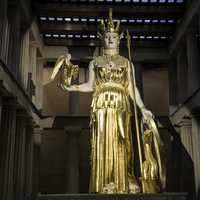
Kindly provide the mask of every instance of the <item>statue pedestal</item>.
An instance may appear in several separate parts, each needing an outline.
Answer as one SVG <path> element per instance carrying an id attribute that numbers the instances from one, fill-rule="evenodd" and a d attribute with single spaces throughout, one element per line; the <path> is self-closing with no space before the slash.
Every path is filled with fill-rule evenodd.
<path id="1" fill-rule="evenodd" d="M 186 200 L 187 198 L 187 194 L 185 193 L 161 193 L 159 194 L 55 194 L 39 195 L 37 199 L 38 200 Z"/>

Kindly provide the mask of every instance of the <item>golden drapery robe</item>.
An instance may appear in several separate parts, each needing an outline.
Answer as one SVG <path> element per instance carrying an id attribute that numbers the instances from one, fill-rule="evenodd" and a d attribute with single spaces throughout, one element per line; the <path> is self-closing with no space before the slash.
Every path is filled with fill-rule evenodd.
<path id="1" fill-rule="evenodd" d="M 130 127 L 130 117 L 131 113 L 129 100 L 128 85 L 128 60 L 120 55 L 113 56 L 99 56 L 94 61 L 95 80 L 91 116 L 92 135 L 91 142 L 92 147 L 91 158 L 91 169 L 90 192 L 97 193 L 135 193 L 140 191 L 136 181 L 133 170 L 133 154 L 132 139 Z"/>

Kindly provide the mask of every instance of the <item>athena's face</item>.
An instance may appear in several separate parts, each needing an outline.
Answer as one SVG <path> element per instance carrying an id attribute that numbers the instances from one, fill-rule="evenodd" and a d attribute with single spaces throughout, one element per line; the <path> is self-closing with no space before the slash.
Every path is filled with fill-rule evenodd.
<path id="1" fill-rule="evenodd" d="M 119 38 L 119 35 L 117 33 L 111 32 L 106 32 L 104 35 L 104 48 L 107 49 L 117 49 L 119 46 L 119 40 L 120 42 Z"/>

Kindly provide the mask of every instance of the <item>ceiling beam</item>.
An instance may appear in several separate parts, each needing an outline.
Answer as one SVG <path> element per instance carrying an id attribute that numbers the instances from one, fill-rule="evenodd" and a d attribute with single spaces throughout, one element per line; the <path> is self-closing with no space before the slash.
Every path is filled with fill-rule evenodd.
<path id="1" fill-rule="evenodd" d="M 59 22 L 51 23 L 53 22 L 49 23 L 44 22 L 40 23 L 40 32 L 43 33 L 50 33 L 69 34 L 74 33 L 74 34 L 78 33 L 76 34 L 96 34 L 98 29 L 98 25 L 85 24 L 81 23 L 77 24 L 73 23 L 57 23 Z M 121 30 L 126 30 L 127 28 L 130 32 L 137 33 L 145 33 L 164 34 L 169 35 L 173 33 L 174 27 L 173 25 L 122 25 L 121 23 Z"/>
<path id="2" fill-rule="evenodd" d="M 200 0 L 194 0 L 196 1 L 192 1 L 190 6 L 186 12 L 183 18 L 182 19 L 182 24 L 181 22 L 179 26 L 178 24 L 177 30 L 170 44 L 169 49 L 169 56 L 171 56 L 173 54 L 177 47 L 179 43 L 183 37 L 190 26 L 192 21 L 196 14 L 198 14 L 200 9 Z"/>
<path id="3" fill-rule="evenodd" d="M 68 39 L 70 38 L 65 39 L 49 38 L 44 38 L 44 41 L 45 45 L 50 46 L 56 46 L 79 47 L 98 47 L 102 46 L 101 43 L 101 41 L 96 39 L 83 39 L 85 40 L 79 39 Z M 167 45 L 167 41 L 163 41 L 159 40 L 160 41 L 150 40 L 133 40 L 134 47 L 148 47 L 157 48 L 166 47 Z M 122 40 L 120 44 L 121 44 L 122 47 L 126 46 L 126 41 L 124 40 Z"/>
<path id="4" fill-rule="evenodd" d="M 63 16 L 74 17 L 78 16 L 89 17 L 103 17 L 107 18 L 110 5 L 88 5 L 72 4 L 68 4 L 46 3 L 44 4 L 40 3 L 35 3 L 35 7 L 38 15 L 40 16 L 44 15 L 45 16 Z M 163 17 L 169 17 L 177 18 L 183 13 L 184 9 L 185 8 L 181 5 L 167 5 L 163 6 L 159 5 L 154 6 L 148 5 L 149 6 L 142 5 L 138 6 L 130 5 L 112 5 L 113 11 L 113 16 L 116 17 L 122 17 L 120 16 L 127 17 L 148 17 L 146 18 L 158 17 L 162 18 Z"/>

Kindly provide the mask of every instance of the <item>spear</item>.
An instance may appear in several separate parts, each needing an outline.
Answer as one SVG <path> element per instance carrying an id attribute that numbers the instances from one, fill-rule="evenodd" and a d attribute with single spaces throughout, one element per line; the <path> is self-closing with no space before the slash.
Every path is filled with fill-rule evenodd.
<path id="1" fill-rule="evenodd" d="M 135 123 L 136 130 L 138 145 L 139 159 L 140 165 L 140 169 L 141 175 L 142 177 L 142 152 L 141 147 L 140 136 L 138 120 L 138 116 L 136 102 L 136 93 L 135 91 L 136 83 L 134 71 L 132 68 L 133 67 L 131 61 L 132 61 L 131 54 L 131 38 L 129 33 L 127 29 L 127 44 L 129 60 L 130 68 L 132 72 L 133 76 L 133 99 L 134 107 Z"/>

